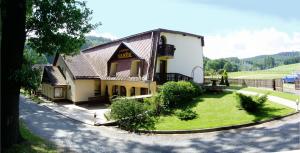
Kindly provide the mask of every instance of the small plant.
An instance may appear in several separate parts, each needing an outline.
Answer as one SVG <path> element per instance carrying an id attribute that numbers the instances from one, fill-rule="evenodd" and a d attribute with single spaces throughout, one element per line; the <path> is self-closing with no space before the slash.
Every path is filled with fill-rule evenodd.
<path id="1" fill-rule="evenodd" d="M 148 106 L 144 103 L 131 99 L 121 98 L 123 99 L 116 99 L 116 100 L 112 102 L 111 108 L 111 112 L 110 114 L 112 119 L 114 119 L 118 121 L 118 125 L 122 128 L 126 130 L 132 131 L 136 131 L 139 129 L 145 129 L 149 130 L 150 129 L 154 129 L 155 118 L 153 116 L 151 112 L 152 111 L 147 111 Z"/>
<path id="2" fill-rule="evenodd" d="M 221 85 L 225 85 L 224 78 L 225 77 L 221 76 L 221 80 L 219 84 Z"/>
<path id="3" fill-rule="evenodd" d="M 224 76 L 225 85 L 228 86 L 229 86 L 228 75 L 226 71 L 224 69 L 223 78 Z"/>
<path id="4" fill-rule="evenodd" d="M 266 101 L 267 101 L 267 96 L 266 94 L 262 96 L 248 96 L 240 93 L 236 93 L 236 96 L 238 101 L 240 105 L 240 107 L 241 107 L 248 112 L 252 113 L 260 111 L 264 106 Z"/>
<path id="5" fill-rule="evenodd" d="M 180 110 L 176 111 L 175 115 L 181 120 L 190 120 L 195 119 L 198 115 L 196 112 L 191 109 L 187 109 L 183 110 Z"/>

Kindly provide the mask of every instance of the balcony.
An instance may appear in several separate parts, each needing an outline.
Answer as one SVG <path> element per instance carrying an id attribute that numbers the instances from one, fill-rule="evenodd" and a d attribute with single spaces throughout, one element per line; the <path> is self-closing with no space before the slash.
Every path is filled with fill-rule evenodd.
<path id="1" fill-rule="evenodd" d="M 162 45 L 159 45 L 158 49 L 158 53 L 159 57 L 165 57 L 167 59 L 169 58 L 173 58 L 174 57 L 174 53 L 176 49 L 174 45 L 166 44 Z"/>
<path id="2" fill-rule="evenodd" d="M 162 84 L 169 81 L 192 81 L 193 79 L 194 78 L 178 73 L 156 73 L 155 76 L 155 78 L 154 78 L 157 83 L 158 84 Z"/>

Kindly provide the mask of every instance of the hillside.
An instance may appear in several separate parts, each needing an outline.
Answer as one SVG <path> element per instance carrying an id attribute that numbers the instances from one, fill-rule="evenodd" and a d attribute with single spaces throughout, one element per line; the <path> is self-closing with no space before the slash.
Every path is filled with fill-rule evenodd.
<path id="1" fill-rule="evenodd" d="M 276 66 L 277 65 L 285 64 L 283 63 L 287 60 L 290 60 L 292 58 L 299 58 L 300 60 L 300 52 L 298 51 L 292 51 L 290 52 L 283 52 L 271 55 L 261 55 L 253 57 L 241 59 L 241 61 L 246 62 L 259 63 L 263 63 L 266 57 L 270 57 L 274 58 Z"/>
<path id="2" fill-rule="evenodd" d="M 86 40 L 85 44 L 81 47 L 81 51 L 82 50 L 92 47 L 105 43 L 112 41 L 113 40 L 111 40 L 107 38 L 102 37 L 90 36 L 86 36 Z"/>
<path id="3" fill-rule="evenodd" d="M 82 50 L 92 47 L 108 42 L 113 41 L 107 38 L 102 37 L 90 36 L 86 36 L 86 41 L 82 46 L 80 49 Z M 52 63 L 54 58 L 54 56 L 46 56 L 48 63 Z"/>
<path id="4" fill-rule="evenodd" d="M 291 74 L 295 72 L 299 72 L 300 70 L 300 63 L 296 63 L 298 64 L 294 64 L 284 65 L 280 66 L 265 70 L 251 71 L 246 71 L 234 72 L 228 73 L 230 79 L 231 78 L 237 78 L 254 79 L 266 79 L 281 78 L 287 75 Z"/>

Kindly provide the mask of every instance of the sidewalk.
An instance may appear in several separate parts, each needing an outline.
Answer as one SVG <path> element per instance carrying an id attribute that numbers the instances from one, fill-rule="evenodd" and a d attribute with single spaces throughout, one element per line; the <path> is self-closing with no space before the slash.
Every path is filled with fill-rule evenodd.
<path id="1" fill-rule="evenodd" d="M 268 95 L 268 99 L 273 102 L 286 106 L 292 108 L 296 110 L 300 110 L 300 109 L 299 105 L 298 107 L 295 101 L 293 101 L 282 98 L 275 96 Z M 236 92 L 248 95 L 261 95 L 259 96 L 264 95 L 256 92 L 249 91 L 239 90 L 235 90 L 227 89 L 225 90 L 232 91 L 236 91 Z"/>
<path id="2" fill-rule="evenodd" d="M 82 104 L 78 106 L 71 103 L 64 103 L 62 102 L 56 103 L 42 99 L 47 102 L 39 104 L 46 107 L 47 107 L 58 113 L 59 113 L 65 116 L 78 121 L 91 125 L 101 125 L 106 124 L 111 122 L 112 121 L 108 121 L 104 115 L 105 113 L 110 111 L 110 109 L 104 106 L 88 106 L 84 104 Z M 94 118 L 94 115 L 96 115 L 96 118 Z"/>

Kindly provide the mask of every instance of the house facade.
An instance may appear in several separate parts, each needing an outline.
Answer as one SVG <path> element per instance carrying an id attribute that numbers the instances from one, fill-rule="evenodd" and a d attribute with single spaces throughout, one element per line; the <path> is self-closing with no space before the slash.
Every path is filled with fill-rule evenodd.
<path id="1" fill-rule="evenodd" d="M 42 82 L 42 94 L 53 100 L 67 99 L 75 103 L 90 101 L 104 101 L 113 96 L 133 96 L 153 94 L 157 91 L 158 86 L 168 81 L 190 80 L 202 84 L 204 79 L 203 64 L 203 52 L 204 40 L 203 36 L 182 32 L 163 29 L 156 29 L 123 38 L 107 43 L 83 50 L 80 54 L 73 56 L 56 55 L 53 65 L 45 67 Z"/>

